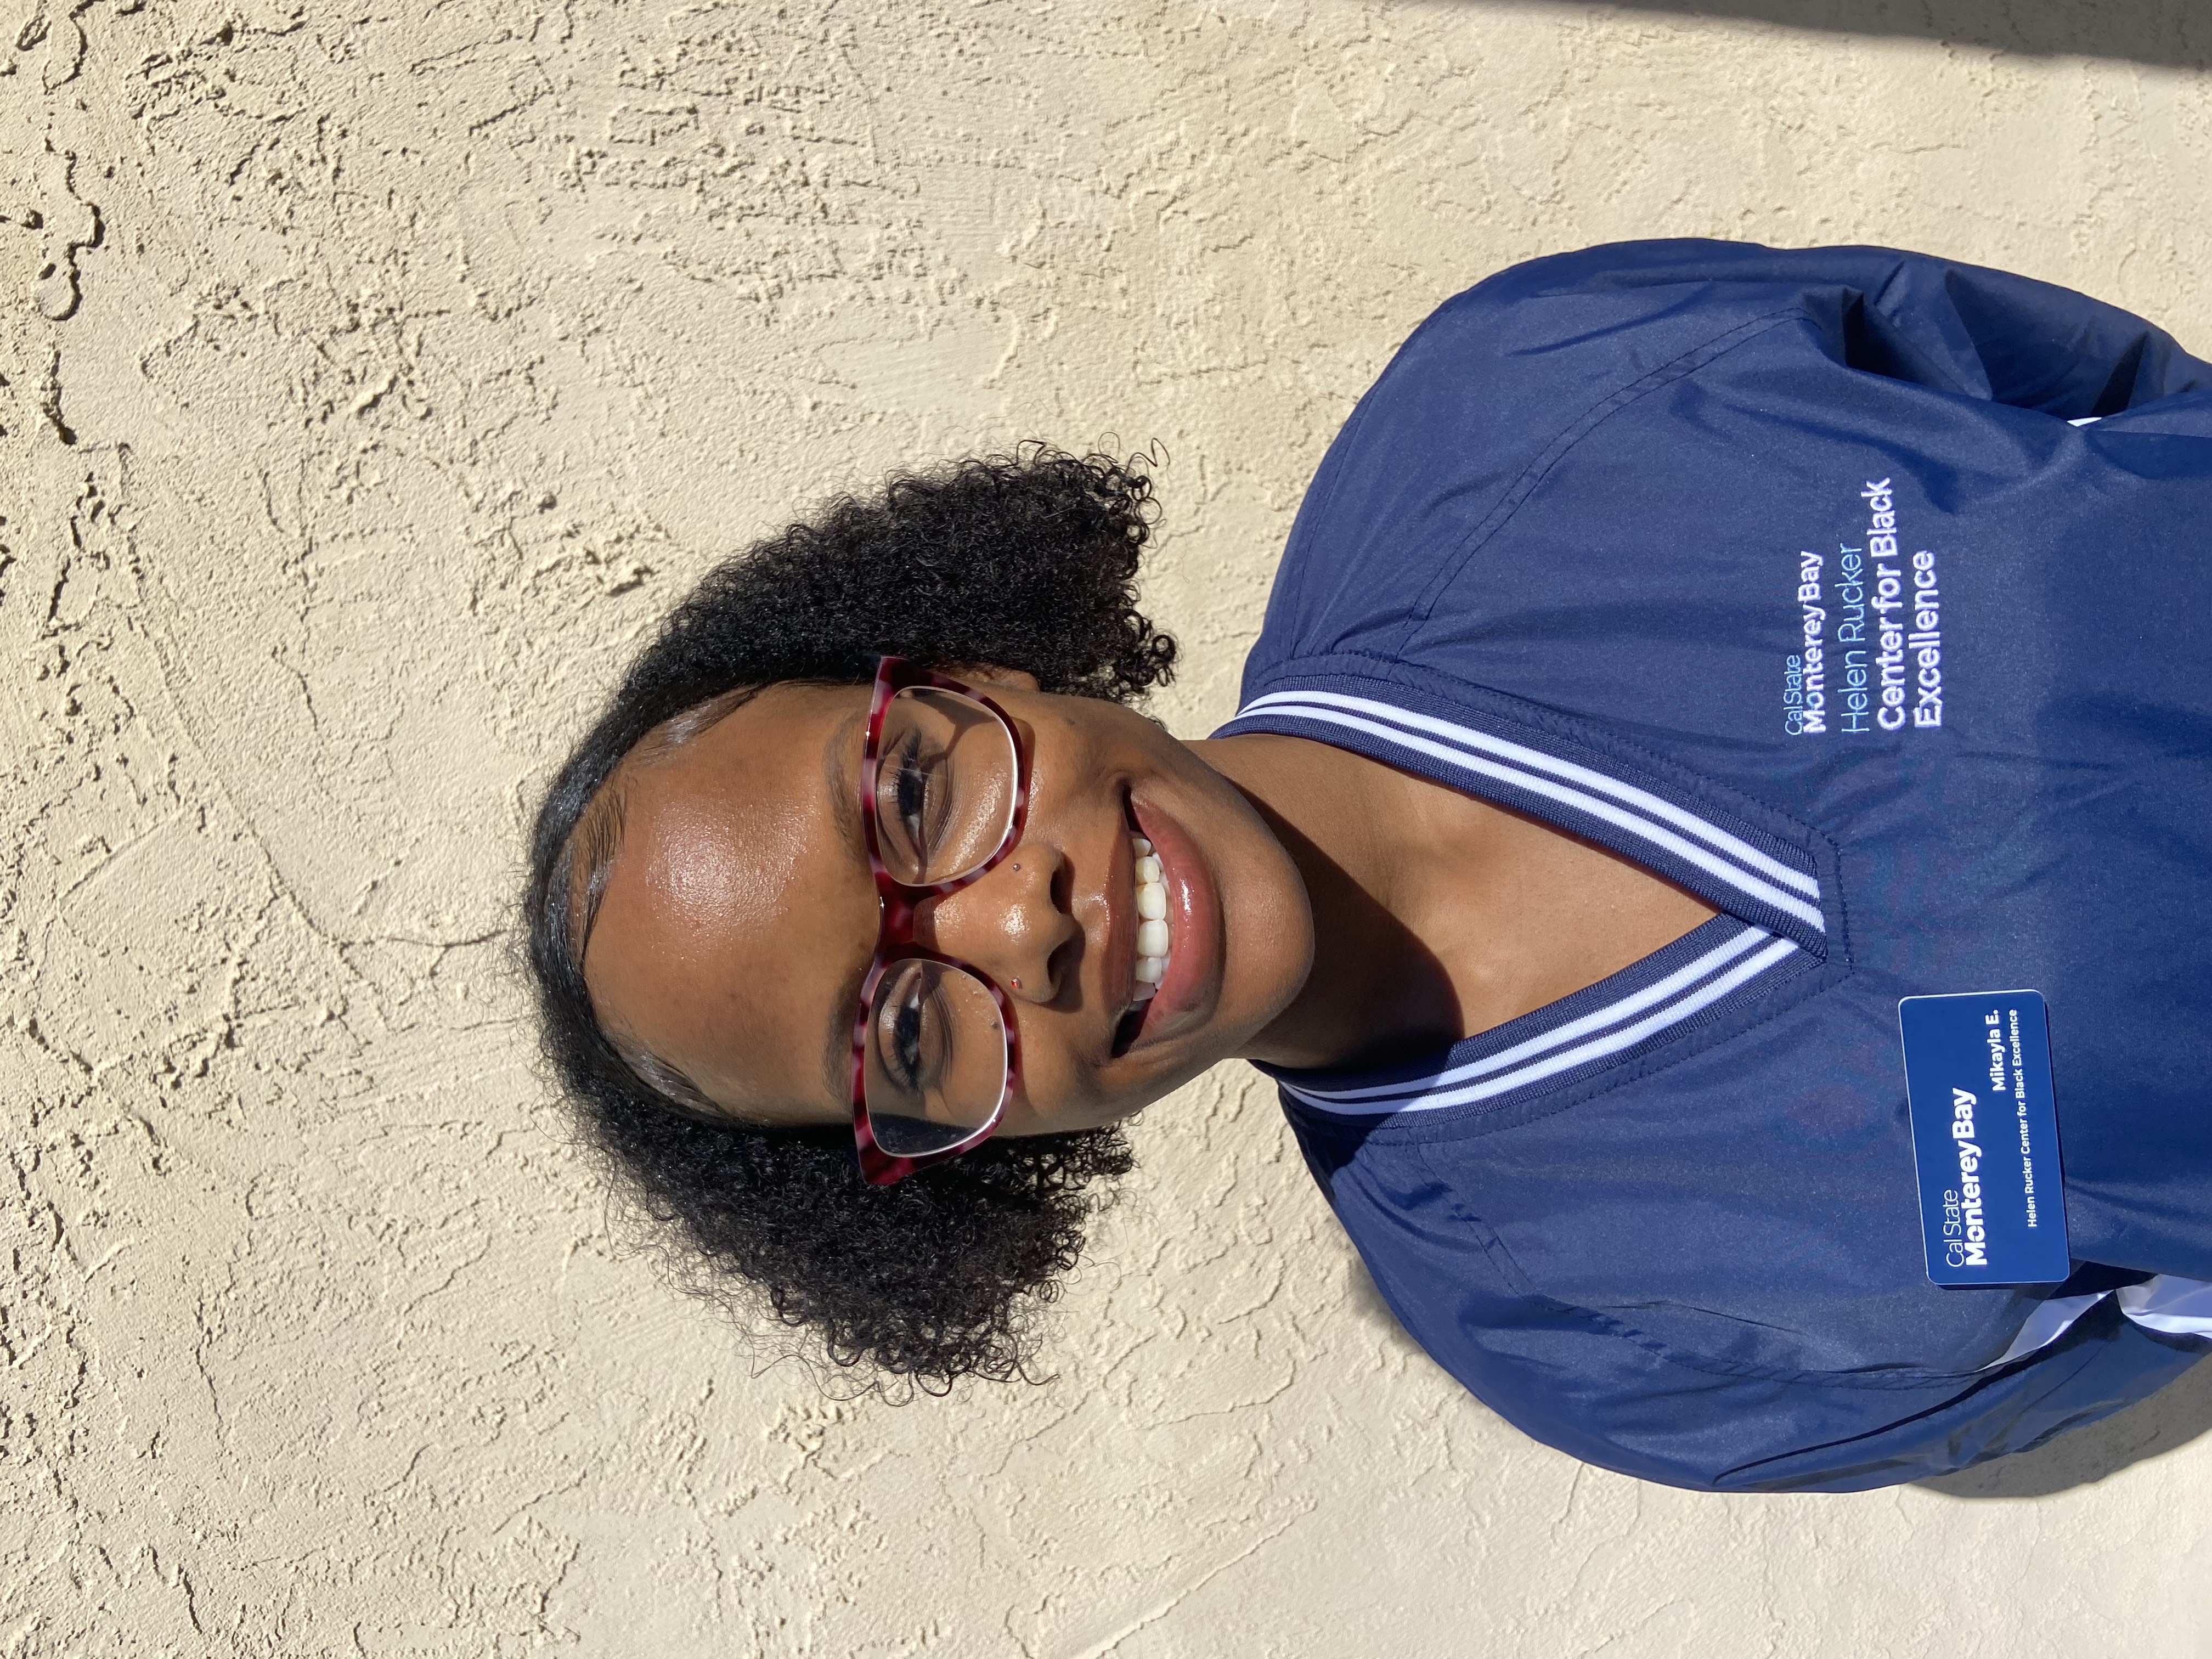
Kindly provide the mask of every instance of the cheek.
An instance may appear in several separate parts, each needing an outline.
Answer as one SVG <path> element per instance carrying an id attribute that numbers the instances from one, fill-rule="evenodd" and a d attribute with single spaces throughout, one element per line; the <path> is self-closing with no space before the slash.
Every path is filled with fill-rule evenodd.
<path id="1" fill-rule="evenodd" d="M 1030 726 L 1031 760 L 1030 809 L 1032 821 L 1058 822 L 1066 817 L 1079 823 L 1093 808 L 1112 811 L 1119 779 L 1157 769 L 1157 758 L 1146 753 L 1136 734 L 1122 728 L 1111 708 L 1103 708 L 1090 720 L 1060 716 Z"/>
<path id="2" fill-rule="evenodd" d="M 1115 1121 L 1135 1108 L 1123 1108 L 1102 1085 L 1095 1068 L 1071 1048 L 1057 1021 L 1048 1021 L 1033 1012 L 1020 1016 L 1021 1072 L 1016 1093 L 1008 1104 L 1003 1132 L 1019 1133 L 1060 1133 Z"/>

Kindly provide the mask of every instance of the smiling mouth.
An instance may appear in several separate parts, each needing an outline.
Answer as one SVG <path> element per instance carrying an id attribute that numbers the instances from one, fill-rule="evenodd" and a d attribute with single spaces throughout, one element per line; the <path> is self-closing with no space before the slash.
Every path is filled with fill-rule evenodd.
<path id="1" fill-rule="evenodd" d="M 1117 1058 L 1137 1040 L 1153 999 L 1166 973 L 1172 944 L 1168 888 L 1164 867 L 1153 843 L 1133 828 L 1130 842 L 1133 866 L 1133 905 L 1137 918 L 1131 1003 L 1117 1023 L 1111 1048 Z"/>
<path id="2" fill-rule="evenodd" d="M 1151 1000 L 1165 974 L 1172 939 L 1168 916 L 1168 892 L 1162 865 L 1151 842 L 1142 836 L 1133 836 L 1135 905 L 1140 921 L 1136 933 L 1135 995 L 1139 1004 Z"/>

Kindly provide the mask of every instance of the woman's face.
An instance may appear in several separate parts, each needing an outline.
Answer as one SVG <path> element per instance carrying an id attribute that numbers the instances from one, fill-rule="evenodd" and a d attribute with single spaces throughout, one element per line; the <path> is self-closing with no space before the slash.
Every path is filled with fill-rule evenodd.
<path id="1" fill-rule="evenodd" d="M 1039 693 L 1026 676 L 970 670 L 1011 717 L 1031 762 L 1028 823 L 1015 851 L 972 886 L 923 907 L 916 939 L 980 969 L 1007 991 L 1016 1008 L 1024 1073 L 998 1132 L 1024 1135 L 1102 1126 L 1125 1117 L 1241 1048 L 1291 1001 L 1311 966 L 1313 924 L 1292 861 L 1243 796 L 1182 743 L 1127 709 L 1094 700 Z M 860 830 L 860 769 L 869 689 L 789 684 L 769 688 L 670 751 L 629 760 L 608 787 L 620 805 L 620 831 L 585 955 L 585 975 L 603 1027 L 680 1070 L 709 1098 L 739 1118 L 781 1124 L 844 1122 L 850 1115 L 850 1041 L 857 995 L 876 943 L 879 908 Z M 1147 837 L 1162 863 L 1173 943 L 1159 995 L 1138 1010 L 1134 836 Z"/>

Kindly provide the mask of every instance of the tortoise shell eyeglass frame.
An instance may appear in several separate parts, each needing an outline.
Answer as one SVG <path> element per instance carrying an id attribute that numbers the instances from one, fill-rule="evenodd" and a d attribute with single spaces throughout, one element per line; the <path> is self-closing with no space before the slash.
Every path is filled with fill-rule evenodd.
<path id="1" fill-rule="evenodd" d="M 994 700 L 965 683 L 902 658 L 884 656 L 875 673 L 862 752 L 860 801 L 864 841 L 881 908 L 875 953 L 860 989 L 853 1031 L 852 1108 L 856 1152 L 862 1177 L 871 1185 L 888 1186 L 923 1168 L 958 1157 L 983 1142 L 994 1133 L 1021 1077 L 1019 1039 L 1012 1000 L 991 975 L 971 964 L 916 944 L 914 933 L 920 906 L 959 891 L 988 874 L 1016 849 L 1025 827 L 1030 798 L 1030 758 L 1012 720 Z M 955 1145 L 941 1151 L 910 1156 L 887 1153 L 878 1144 L 869 1120 L 866 1095 L 868 1036 L 873 999 L 884 973 L 900 962 L 923 959 L 965 973 L 990 990 L 998 1009 L 1006 1048 L 1005 1077 L 997 1103 L 981 1127 Z M 995 850 L 971 869 L 945 881 L 918 885 L 902 882 L 890 872 L 882 854 L 877 810 L 879 745 L 886 714 L 898 692 L 916 688 L 935 689 L 958 696 L 990 714 L 1004 729 L 1015 759 L 1014 796 L 1007 830 Z"/>

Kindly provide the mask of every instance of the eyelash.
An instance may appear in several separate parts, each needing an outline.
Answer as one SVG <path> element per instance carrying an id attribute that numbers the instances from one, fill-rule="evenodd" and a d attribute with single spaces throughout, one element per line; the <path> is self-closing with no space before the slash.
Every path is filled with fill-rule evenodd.
<path id="1" fill-rule="evenodd" d="M 927 804 L 927 777 L 916 763 L 921 740 L 918 733 L 909 737 L 900 755 L 895 781 L 900 822 L 911 825 L 919 820 Z"/>
<path id="2" fill-rule="evenodd" d="M 919 1054 L 921 1012 L 918 1003 L 908 998 L 893 1012 L 890 1053 L 899 1068 L 901 1086 L 918 1091 L 920 1064 Z"/>
<path id="3" fill-rule="evenodd" d="M 890 1040 L 884 1049 L 886 1068 L 896 1065 L 900 1085 L 919 1093 L 922 1087 L 920 1050 L 921 1022 L 924 1016 L 923 1000 L 908 997 L 891 1011 Z M 950 1030 L 939 1008 L 939 1027 L 949 1036 Z"/>

